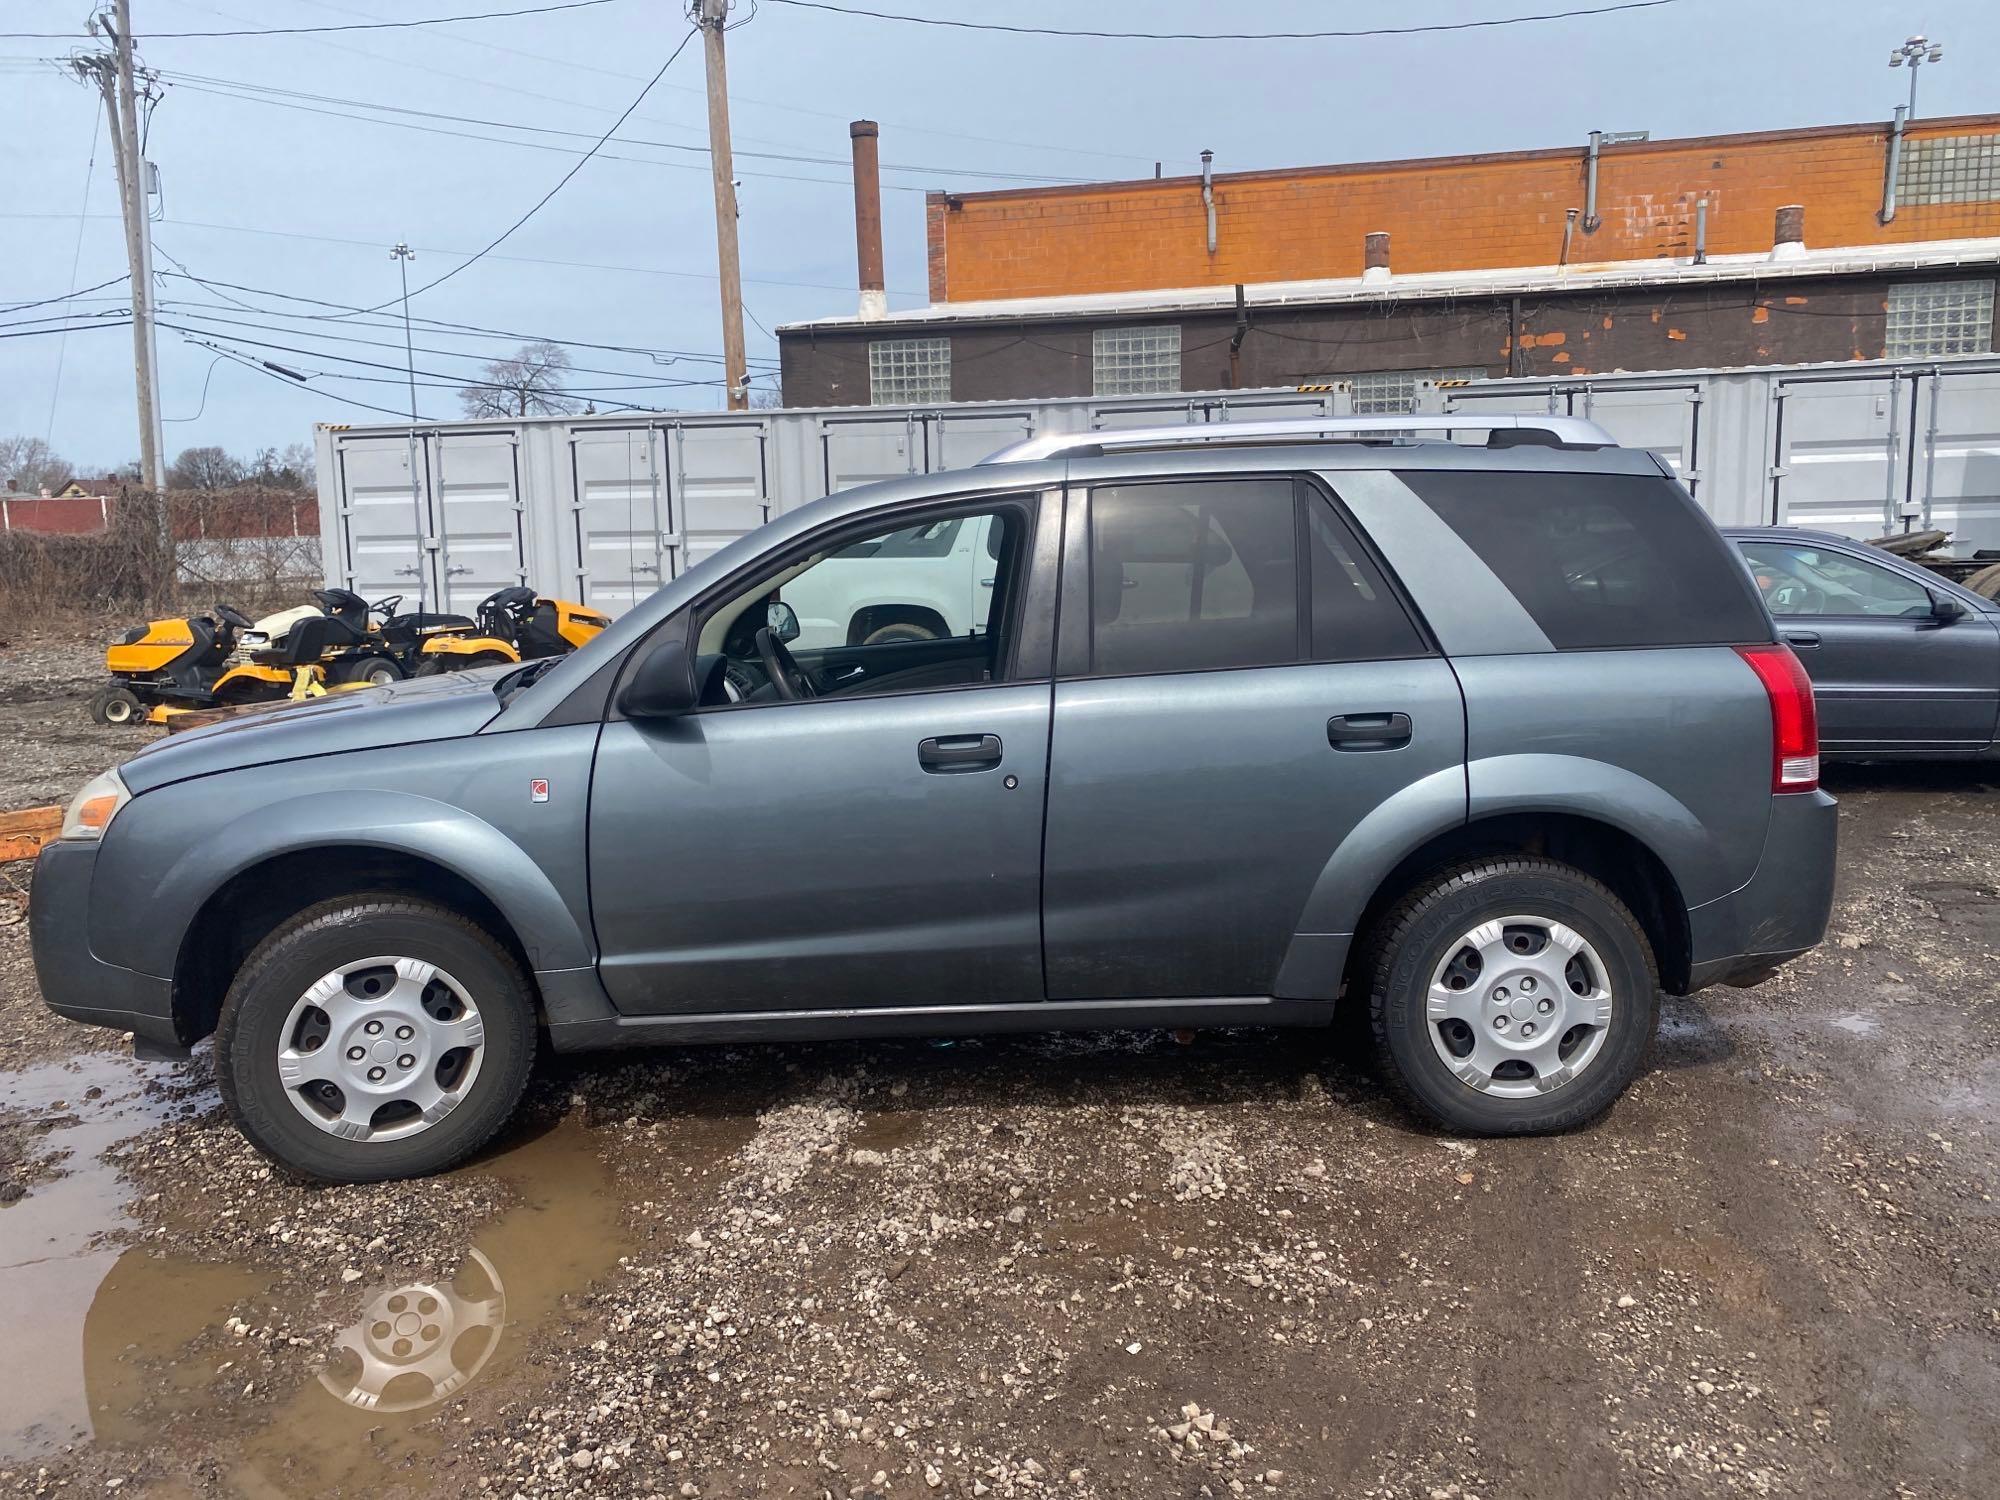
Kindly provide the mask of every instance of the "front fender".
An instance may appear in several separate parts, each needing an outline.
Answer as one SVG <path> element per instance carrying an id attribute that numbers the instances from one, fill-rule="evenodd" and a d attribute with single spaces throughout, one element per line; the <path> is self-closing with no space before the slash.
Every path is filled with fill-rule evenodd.
<path id="1" fill-rule="evenodd" d="M 326 789 L 260 804 L 252 811 L 229 817 L 227 775 L 174 786 L 134 800 L 106 838 L 106 860 L 91 905 L 91 950 L 108 962 L 160 977 L 171 977 L 185 935 L 203 905 L 225 882 L 272 857 L 336 846 L 373 848 L 405 854 L 443 866 L 479 889 L 508 921 L 535 971 L 583 968 L 595 963 L 594 943 L 540 865 L 506 833 L 462 808 L 424 796 L 370 788 L 364 795 Z M 209 830 L 188 840 L 186 830 L 205 826 Z"/>

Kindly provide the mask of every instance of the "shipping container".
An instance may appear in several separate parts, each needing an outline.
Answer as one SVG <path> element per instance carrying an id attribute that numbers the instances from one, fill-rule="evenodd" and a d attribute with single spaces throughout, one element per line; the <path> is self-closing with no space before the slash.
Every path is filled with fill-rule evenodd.
<path id="1" fill-rule="evenodd" d="M 494 589 L 523 583 L 617 614 L 740 534 L 819 496 L 877 479 L 970 466 L 992 451 L 1031 435 L 1166 423 L 1345 414 L 1353 408 L 1347 384 L 1332 387 L 993 403 L 701 413 L 639 413 L 387 426 L 323 426 L 317 431 L 319 495 L 327 581 L 374 598 L 395 592 L 429 607 L 465 612 Z M 1957 550 L 2000 546 L 2000 358 L 1978 358 L 1417 385 L 1418 411 L 1548 411 L 1590 417 L 1626 445 L 1659 451 L 1718 523 L 1814 525 L 1861 537 L 1928 525 L 1954 531 Z"/>

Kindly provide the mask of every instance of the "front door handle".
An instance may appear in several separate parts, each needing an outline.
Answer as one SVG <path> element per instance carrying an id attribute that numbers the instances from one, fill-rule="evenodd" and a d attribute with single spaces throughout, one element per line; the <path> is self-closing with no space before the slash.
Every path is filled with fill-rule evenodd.
<path id="1" fill-rule="evenodd" d="M 1358 751 L 1391 750 L 1408 746 L 1412 737 L 1412 720 L 1406 712 L 1378 712 L 1341 715 L 1329 718 L 1327 730 L 1329 742 L 1336 751 Z"/>
<path id="2" fill-rule="evenodd" d="M 1820 646 L 1821 640 L 1819 633 L 1811 631 L 1788 631 L 1783 632 L 1785 642 L 1797 649 L 1812 649 Z"/>
<path id="3" fill-rule="evenodd" d="M 958 774 L 988 770 L 998 767 L 1002 758 L 1002 741 L 995 734 L 926 737 L 918 746 L 919 765 L 925 772 L 935 774 Z"/>

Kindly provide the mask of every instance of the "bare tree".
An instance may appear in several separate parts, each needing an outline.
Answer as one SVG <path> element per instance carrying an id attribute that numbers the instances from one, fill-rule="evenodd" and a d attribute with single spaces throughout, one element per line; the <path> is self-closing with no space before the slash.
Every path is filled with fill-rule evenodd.
<path id="1" fill-rule="evenodd" d="M 43 486 L 53 490 L 71 478 L 71 468 L 41 437 L 19 436 L 0 437 L 0 486 L 29 494 L 37 493 Z"/>
<path id="2" fill-rule="evenodd" d="M 562 348 L 546 340 L 523 344 L 514 356 L 488 363 L 484 368 L 485 381 L 460 388 L 459 395 L 466 415 L 479 418 L 574 414 L 581 404 L 563 394 L 562 379 L 571 362 Z"/>
<path id="3" fill-rule="evenodd" d="M 313 488 L 316 471 L 315 455 L 309 444 L 293 443 L 282 449 L 267 447 L 260 450 L 250 464 L 245 477 L 249 482 L 270 488 L 297 491 Z"/>
<path id="4" fill-rule="evenodd" d="M 178 490 L 220 491 L 240 484 L 246 477 L 246 466 L 218 446 L 187 448 L 175 459 L 166 476 L 169 488 Z"/>

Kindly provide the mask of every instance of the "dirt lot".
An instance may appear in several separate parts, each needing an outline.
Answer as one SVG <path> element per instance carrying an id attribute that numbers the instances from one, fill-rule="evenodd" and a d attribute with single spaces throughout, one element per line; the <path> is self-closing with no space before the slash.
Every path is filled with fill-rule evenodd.
<path id="1" fill-rule="evenodd" d="M 1843 851 L 1835 940 L 1764 987 L 1671 1002 L 1652 1068 L 1606 1122 L 1567 1138 L 1476 1144 L 1418 1130 L 1320 1037 L 1255 1032 L 962 1042 L 668 1051 L 610 1061 L 544 1061 L 524 1117 L 495 1151 L 447 1179 L 366 1189 L 305 1189 L 275 1177 L 223 1122 L 206 1063 L 139 1065 L 40 1009 L 21 925 L 0 913 L 0 1197 L 0 1303 L 9 1328 L 0 1374 L 0 1493 L 196 1495 L 917 1495 L 1474 1497 L 1989 1496 L 2000 1490 L 2000 1245 L 1993 1194 L 2000 1161 L 2000 777 L 1964 769 L 1842 771 Z M 0 656 L 0 772 L 18 801 L 55 800 L 137 742 L 83 720 L 92 651 L 19 644 Z"/>

